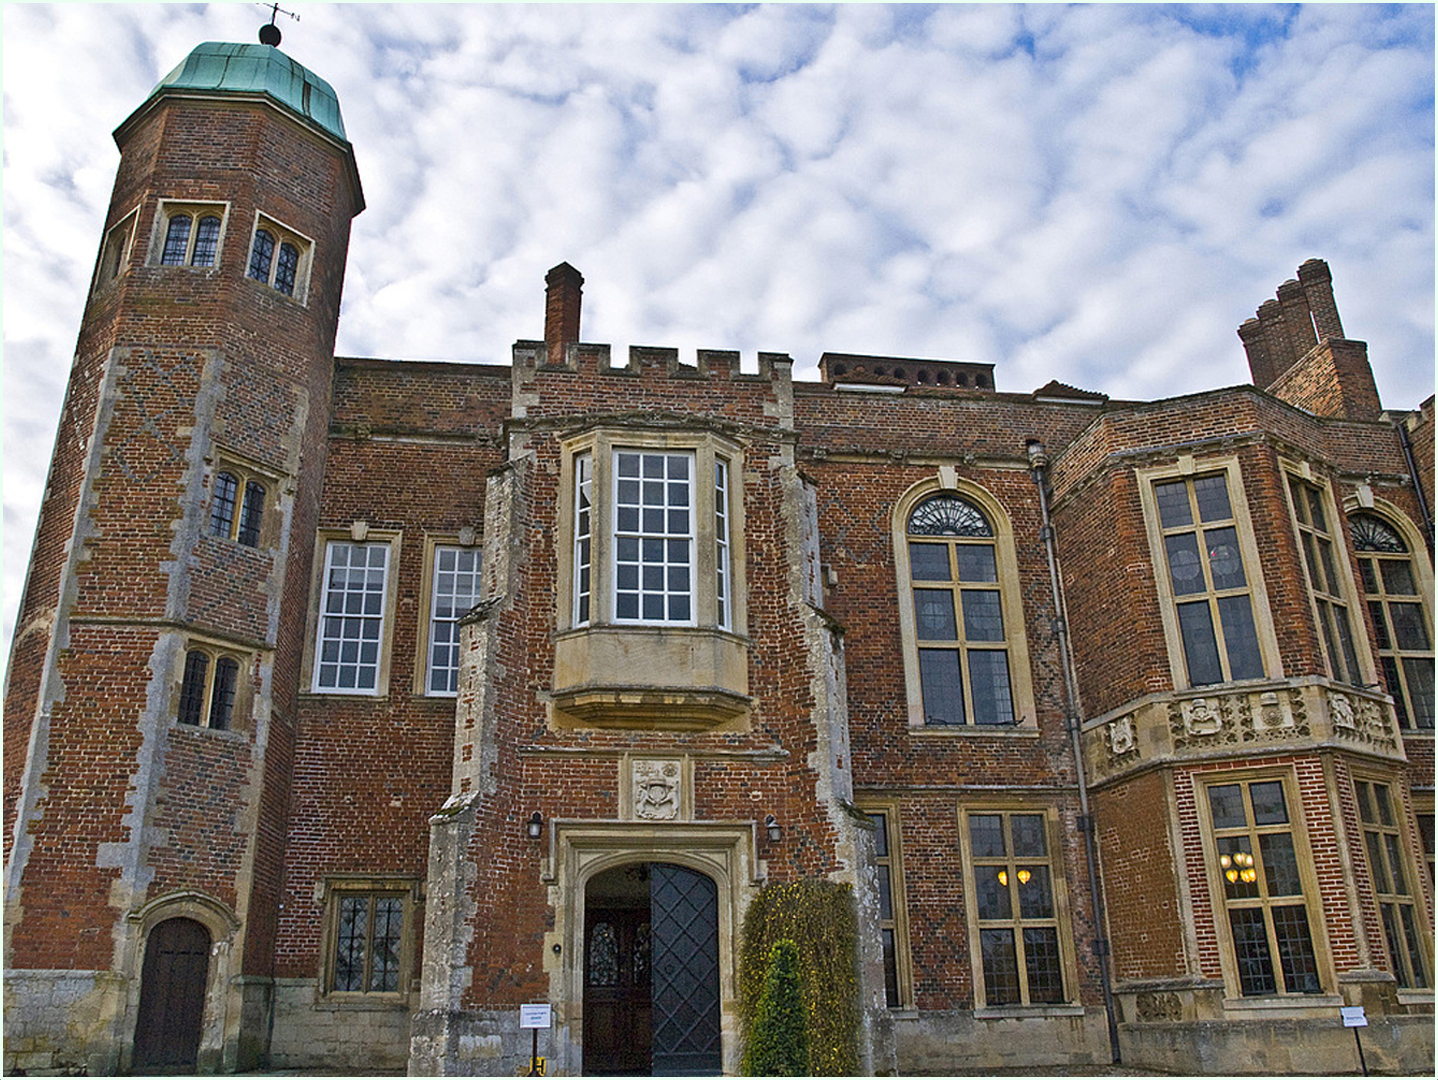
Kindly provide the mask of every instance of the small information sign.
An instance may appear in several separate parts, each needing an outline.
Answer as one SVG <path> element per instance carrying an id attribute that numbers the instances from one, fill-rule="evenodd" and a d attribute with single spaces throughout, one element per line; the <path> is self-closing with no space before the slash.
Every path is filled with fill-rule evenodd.
<path id="1" fill-rule="evenodd" d="M 1340 1008 L 1344 1027 L 1351 1027 L 1355 1028 L 1369 1026 L 1363 1006 L 1345 1006 Z"/>
<path id="2" fill-rule="evenodd" d="M 520 1023 L 521 1029 L 548 1029 L 551 1025 L 552 1006 L 546 1002 L 520 1005 Z"/>

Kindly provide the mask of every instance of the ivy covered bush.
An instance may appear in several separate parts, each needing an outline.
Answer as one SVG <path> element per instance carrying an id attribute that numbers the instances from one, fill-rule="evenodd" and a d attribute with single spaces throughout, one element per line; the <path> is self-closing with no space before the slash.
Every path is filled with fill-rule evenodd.
<path id="1" fill-rule="evenodd" d="M 809 1073 L 821 1076 L 848 1076 L 858 1074 L 858 1033 L 857 920 L 851 887 L 817 879 L 767 886 L 751 904 L 745 917 L 741 938 L 739 1002 L 741 1022 L 745 1037 L 745 1071 L 751 1075 L 770 1075 L 754 1060 L 760 999 L 764 991 L 770 958 L 775 946 L 786 939 L 794 945 L 805 1024 Z"/>
<path id="2" fill-rule="evenodd" d="M 747 1075 L 770 1076 L 809 1076 L 809 1058 L 805 1011 L 799 973 L 798 948 L 792 940 L 782 938 L 770 951 L 765 977 L 751 1028 L 745 1064 Z"/>

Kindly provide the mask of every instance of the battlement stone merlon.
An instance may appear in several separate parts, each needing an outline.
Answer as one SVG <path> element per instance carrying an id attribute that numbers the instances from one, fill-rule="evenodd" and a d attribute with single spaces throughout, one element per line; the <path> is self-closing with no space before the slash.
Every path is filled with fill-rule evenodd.
<path id="1" fill-rule="evenodd" d="M 787 384 L 792 380 L 792 358 L 786 353 L 758 352 L 758 373 L 741 372 L 741 353 L 736 350 L 697 349 L 694 364 L 682 362 L 678 348 L 635 345 L 629 346 L 627 363 L 615 366 L 612 359 L 613 347 L 606 343 L 569 342 L 565 344 L 562 363 L 549 363 L 547 346 L 543 341 L 521 340 L 514 343 L 512 354 L 516 383 L 529 384 L 537 374 L 566 372 L 601 376 L 634 377 L 655 376 L 688 380 L 714 378 L 745 382 L 779 382 Z"/>

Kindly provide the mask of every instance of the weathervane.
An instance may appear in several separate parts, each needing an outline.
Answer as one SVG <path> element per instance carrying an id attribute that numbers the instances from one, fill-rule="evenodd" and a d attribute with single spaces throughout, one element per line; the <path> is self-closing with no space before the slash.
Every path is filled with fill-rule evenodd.
<path id="1" fill-rule="evenodd" d="M 281 32 L 275 24 L 277 14 L 285 14 L 299 22 L 299 15 L 280 8 L 277 2 L 268 4 L 258 4 L 258 6 L 271 8 L 271 19 L 270 23 L 261 27 L 258 35 L 261 43 L 270 46 L 278 46 L 282 39 Z"/>

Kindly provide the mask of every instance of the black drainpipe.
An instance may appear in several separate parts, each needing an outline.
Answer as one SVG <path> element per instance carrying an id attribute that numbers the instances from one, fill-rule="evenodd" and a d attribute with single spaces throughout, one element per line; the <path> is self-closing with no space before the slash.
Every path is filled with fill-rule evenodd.
<path id="1" fill-rule="evenodd" d="M 1095 833 L 1095 822 L 1090 808 L 1081 741 L 1082 720 L 1075 671 L 1069 647 L 1064 605 L 1058 571 L 1053 527 L 1049 511 L 1046 472 L 1048 458 L 1041 442 L 1030 440 L 1026 446 L 1032 477 L 1038 490 L 1042 524 L 1041 535 L 1046 551 L 1055 616 L 1053 622 L 1064 678 L 1066 724 L 1071 740 L 1080 806 L 1079 826 L 1083 835 L 1096 936 L 1092 946 L 1098 967 L 1106 1015 L 1112 1064 L 1122 1064 L 1116 1012 L 1109 970 L 1111 949 L 1107 933 Z"/>
<path id="2" fill-rule="evenodd" d="M 1404 453 L 1410 478 L 1416 493 L 1423 519 L 1426 543 L 1431 557 L 1434 553 L 1434 525 L 1430 505 L 1424 490 L 1423 479 L 1417 468 L 1407 428 L 1406 415 L 1401 418 L 1391 418 L 1397 430 Z"/>

